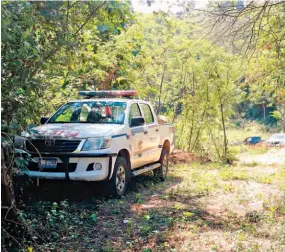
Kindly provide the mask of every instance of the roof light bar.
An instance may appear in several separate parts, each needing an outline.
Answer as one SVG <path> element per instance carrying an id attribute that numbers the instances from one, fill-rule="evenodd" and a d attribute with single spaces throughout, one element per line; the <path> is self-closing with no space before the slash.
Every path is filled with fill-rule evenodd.
<path id="1" fill-rule="evenodd" d="M 135 96 L 139 93 L 135 90 L 118 90 L 114 91 L 103 90 L 99 91 L 79 91 L 79 95 L 85 96 L 88 97 L 98 97 L 102 98 L 111 97 L 130 97 Z"/>

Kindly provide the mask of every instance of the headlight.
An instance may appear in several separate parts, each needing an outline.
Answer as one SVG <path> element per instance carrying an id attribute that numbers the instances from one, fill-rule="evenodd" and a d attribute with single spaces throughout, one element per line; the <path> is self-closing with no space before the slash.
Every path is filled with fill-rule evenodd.
<path id="1" fill-rule="evenodd" d="M 111 142 L 111 138 L 105 137 L 107 138 L 88 138 L 85 142 L 83 147 L 82 150 L 83 151 L 95 150 L 104 149 L 108 148 Z"/>

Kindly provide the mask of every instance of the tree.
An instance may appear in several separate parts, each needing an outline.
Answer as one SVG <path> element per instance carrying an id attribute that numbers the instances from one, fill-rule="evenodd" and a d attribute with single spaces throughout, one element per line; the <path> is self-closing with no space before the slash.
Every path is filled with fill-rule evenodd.
<path id="1" fill-rule="evenodd" d="M 50 110 L 50 104 L 43 101 L 53 99 L 55 92 L 62 103 L 62 98 L 75 92 L 74 88 L 84 84 L 88 76 L 96 74 L 95 66 L 100 65 L 99 75 L 96 84 L 104 79 L 104 73 L 108 71 L 105 64 L 99 61 L 93 63 L 91 59 L 96 58 L 96 52 L 100 46 L 108 41 L 125 29 L 131 19 L 129 3 L 125 3 L 101 1 L 85 2 L 57 2 L 49 1 L 47 2 L 2 2 L 2 104 L 2 122 L 9 126 L 13 124 L 22 125 L 38 120 L 39 114 L 30 112 L 41 111 L 44 104 L 46 111 Z M 64 90 L 70 82 L 74 82 L 74 86 Z M 63 95 L 59 94 L 57 90 L 63 90 Z M 47 89 L 47 93 L 42 91 Z"/>
<path id="2" fill-rule="evenodd" d="M 191 37 L 194 28 L 191 22 L 168 16 L 162 13 L 138 18 L 138 21 L 123 34 L 116 38 L 127 47 L 123 42 L 127 36 L 129 41 L 136 41 L 140 49 L 136 56 L 130 58 L 124 69 L 126 73 L 125 77 L 131 86 L 138 89 L 141 96 L 156 105 L 156 112 L 167 114 L 171 120 L 176 122 L 176 147 L 201 154 L 202 149 L 209 149 L 210 143 L 207 136 L 210 131 L 216 147 L 211 153 L 218 152 L 218 158 L 223 161 L 229 160 L 226 132 L 228 121 L 233 113 L 233 106 L 241 93 L 237 84 L 240 72 L 239 59 L 219 48 L 204 40 L 199 40 L 199 46 L 196 39 Z M 121 50 L 124 59 L 129 50 Z M 221 142 L 220 134 L 221 130 L 223 133 Z"/>
<path id="3" fill-rule="evenodd" d="M 6 131 L 11 131 L 12 126 L 18 130 L 31 122 L 35 123 L 39 121 L 40 114 L 52 112 L 65 101 L 77 95 L 78 89 L 93 85 L 99 87 L 112 67 L 112 61 L 104 61 L 108 56 L 99 48 L 112 40 L 122 32 L 129 25 L 132 18 L 130 14 L 130 6 L 128 2 L 91 1 L 87 2 L 54 1 L 40 2 L 2 2 L 2 42 L 1 46 L 2 52 L 2 84 L 1 88 L 2 94 L 2 126 L 6 125 Z M 1 175 L 3 202 L 14 211 L 14 197 L 12 176 L 15 166 L 22 168 L 28 163 L 27 158 L 15 159 L 15 150 L 12 138 L 10 134 L 1 133 L 4 137 L 1 144 L 1 163 L 2 177 Z"/>
<path id="4" fill-rule="evenodd" d="M 243 54 L 244 62 L 248 69 L 245 73 L 245 79 L 243 87 L 247 85 L 249 93 L 247 98 L 250 103 L 255 104 L 261 104 L 263 112 L 263 118 L 265 121 L 267 106 L 277 107 L 279 115 L 282 107 L 277 98 L 279 93 L 284 87 L 284 66 L 285 68 L 284 55 L 285 41 L 284 22 L 285 18 L 284 14 L 285 2 L 280 0 L 276 1 L 266 1 L 262 2 L 256 1 L 252 1 L 246 4 L 241 4 L 239 1 L 235 2 L 224 2 L 212 3 L 209 10 L 204 11 L 211 16 L 206 20 L 210 22 L 209 34 L 211 39 L 236 53 Z"/>
<path id="5" fill-rule="evenodd" d="M 263 40 L 263 34 L 267 34 L 269 36 L 273 36 L 276 30 L 273 30 L 268 21 L 270 18 L 277 18 L 282 24 L 282 17 L 284 17 L 284 13 L 285 1 L 279 0 L 275 1 L 266 1 L 262 2 L 258 1 L 250 1 L 244 5 L 241 1 L 231 1 L 211 2 L 209 5 L 207 10 L 198 10 L 207 13 L 210 17 L 207 21 L 210 21 L 210 27 L 209 36 L 211 32 L 216 35 L 215 42 L 221 41 L 223 42 L 227 40 L 240 52 L 244 53 L 244 55 L 251 57 L 252 53 L 254 53 L 256 47 L 259 41 Z M 275 38 L 275 44 L 280 42 L 279 38 Z M 281 32 L 280 28 L 277 32 Z M 266 23 L 267 21 L 267 25 L 263 25 Z"/>

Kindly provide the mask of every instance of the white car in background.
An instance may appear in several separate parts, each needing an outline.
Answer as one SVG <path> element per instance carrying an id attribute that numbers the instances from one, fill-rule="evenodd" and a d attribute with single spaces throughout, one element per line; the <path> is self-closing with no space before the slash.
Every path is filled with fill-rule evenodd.
<path id="1" fill-rule="evenodd" d="M 266 145 L 273 146 L 285 146 L 285 134 L 281 133 L 277 134 L 273 134 L 266 142 Z"/>

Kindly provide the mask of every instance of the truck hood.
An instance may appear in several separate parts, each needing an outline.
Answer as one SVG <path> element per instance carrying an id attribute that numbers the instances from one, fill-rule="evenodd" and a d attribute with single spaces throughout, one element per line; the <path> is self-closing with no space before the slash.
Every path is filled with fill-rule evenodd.
<path id="1" fill-rule="evenodd" d="M 61 138 L 72 138 L 72 139 L 76 138 L 80 139 L 85 138 L 94 137 L 111 136 L 122 129 L 125 125 L 111 124 L 81 124 L 77 123 L 75 124 L 69 123 L 67 124 L 47 124 L 43 125 L 33 128 L 28 132 L 32 138 L 48 137 Z"/>

